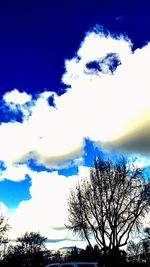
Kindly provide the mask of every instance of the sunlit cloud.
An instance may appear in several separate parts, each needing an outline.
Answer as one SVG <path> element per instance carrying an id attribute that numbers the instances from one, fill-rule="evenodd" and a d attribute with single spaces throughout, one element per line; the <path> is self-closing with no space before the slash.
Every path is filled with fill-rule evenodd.
<path id="1" fill-rule="evenodd" d="M 65 94 L 58 96 L 51 92 L 45 92 L 39 95 L 36 100 L 31 99 L 31 96 L 26 93 L 21 93 L 16 89 L 4 95 L 4 99 L 7 105 L 19 105 L 24 111 L 24 118 L 22 123 L 16 122 L 2 123 L 0 127 L 0 145 L 1 149 L 0 154 L 0 159 L 9 163 L 23 161 L 36 157 L 37 162 L 42 163 L 49 167 L 61 167 L 67 164 L 67 160 L 81 158 L 84 153 L 84 139 L 88 138 L 107 147 L 115 146 L 124 150 L 128 149 L 137 153 L 141 153 L 149 150 L 149 119 L 150 115 L 149 80 L 150 59 L 149 61 L 150 47 L 149 43 L 142 48 L 132 51 L 132 42 L 123 36 L 114 36 L 97 32 L 89 32 L 82 42 L 74 58 L 65 61 L 65 66 L 66 70 L 62 78 L 63 83 L 68 84 L 68 90 Z M 55 106 L 50 106 L 47 99 L 53 94 Z M 24 105 L 28 102 L 28 105 Z"/>
<path id="2" fill-rule="evenodd" d="M 78 52 L 78 58 L 66 62 L 66 67 L 67 71 L 63 78 L 63 81 L 71 85 L 73 90 L 78 92 L 79 99 L 84 99 L 84 110 L 82 113 L 89 123 L 89 130 L 86 126 L 85 129 L 88 129 L 87 134 L 92 140 L 96 141 L 117 143 L 117 141 L 123 142 L 124 136 L 134 130 L 138 134 L 137 128 L 139 129 L 144 122 L 148 128 L 149 122 L 150 103 L 149 96 L 149 90 L 147 85 L 149 82 L 149 54 L 150 46 L 149 44 L 142 48 L 132 52 L 131 42 L 130 42 L 122 37 L 116 39 L 109 36 L 107 37 L 99 35 L 95 33 L 90 33 L 85 39 Z M 112 76 L 109 71 L 98 71 L 85 75 L 86 63 L 95 61 L 101 64 L 102 60 L 110 53 L 115 53 L 121 61 L 116 70 Z M 104 66 L 100 67 L 106 70 L 109 69 L 109 65 L 107 61 L 103 61 Z M 137 147 L 137 150 L 142 151 L 142 146 Z M 145 131 L 146 136 L 149 131 Z M 84 126 L 87 125 L 85 121 Z M 82 105 L 81 100 L 79 103 Z"/>
<path id="3" fill-rule="evenodd" d="M 26 179 L 26 175 L 30 175 L 30 173 L 33 173 L 28 168 L 26 164 L 8 164 L 4 166 L 6 167 L 5 168 L 2 172 L 1 170 L 0 180 L 4 180 L 5 179 L 17 182 L 21 181 L 25 179 Z"/>
<path id="4" fill-rule="evenodd" d="M 40 95 L 36 102 L 34 102 L 30 105 L 30 109 L 31 115 L 27 117 L 25 115 L 23 123 L 16 122 L 2 123 L 0 127 L 0 134 L 1 138 L 0 142 L 1 148 L 0 154 L 0 158 L 6 162 L 15 162 L 24 161 L 33 157 L 35 157 L 39 163 L 45 163 L 45 165 L 55 167 L 53 166 L 62 165 L 61 162 L 66 165 L 67 160 L 75 159 L 81 156 L 82 148 L 83 141 L 80 134 L 78 134 L 76 124 L 69 131 L 69 125 L 74 123 L 69 119 L 69 113 L 66 118 L 64 114 L 60 115 L 60 113 L 53 107 L 49 105 L 47 99 L 50 95 L 50 93 L 45 93 Z M 74 130 L 76 127 L 76 137 L 74 137 Z"/>
<path id="5" fill-rule="evenodd" d="M 69 60 L 65 59 L 65 72 L 62 78 L 62 82 L 68 85 L 68 90 L 63 95 L 59 96 L 52 92 L 46 91 L 40 94 L 34 99 L 26 93 L 21 93 L 16 89 L 4 95 L 3 99 L 5 104 L 12 110 L 19 109 L 23 114 L 22 122 L 12 121 L 0 124 L 0 160 L 4 162 L 6 168 L 2 170 L 0 180 L 9 179 L 15 181 L 19 181 L 25 179 L 28 174 L 31 178 L 31 185 L 30 190 L 31 200 L 21 201 L 16 211 L 12 212 L 10 220 L 12 227 L 12 231 L 11 235 L 15 237 L 27 230 L 38 230 L 51 239 L 71 239 L 72 235 L 65 229 L 64 225 L 67 220 L 67 198 L 69 190 L 80 177 L 88 177 L 89 173 L 89 169 L 84 167 L 85 145 L 85 139 L 92 140 L 95 146 L 100 147 L 106 151 L 116 150 L 123 154 L 124 152 L 136 158 L 135 162 L 139 167 L 149 166 L 150 137 L 150 104 L 149 89 L 150 77 L 149 73 L 150 67 L 150 43 L 134 51 L 132 51 L 132 42 L 122 35 L 118 36 L 114 36 L 97 31 L 87 33 L 78 50 L 73 58 Z M 65 168 L 73 164 L 79 169 L 79 176 L 75 175 L 69 176 L 61 175 L 56 171 L 49 172 L 45 171 L 36 172 L 27 167 L 29 159 L 35 160 L 36 164 L 41 164 L 46 167 L 58 169 Z M 49 97 L 53 97 L 53 101 L 55 105 L 49 105 Z"/>
<path id="6" fill-rule="evenodd" d="M 57 171 L 54 171 L 50 173 L 46 171 L 38 172 L 29 170 L 31 181 L 31 185 L 29 190 L 31 197 L 29 200 L 25 200 L 21 201 L 16 210 L 9 214 L 9 222 L 11 226 L 9 233 L 9 238 L 15 240 L 19 236 L 28 231 L 40 231 L 41 234 L 47 237 L 51 241 L 50 243 L 58 242 L 57 246 L 53 244 L 48 244 L 49 249 L 56 246 L 60 247 L 62 241 L 66 240 L 67 244 L 71 245 L 76 243 L 81 246 L 86 246 L 86 242 L 85 242 L 77 236 L 74 235 L 71 231 L 67 230 L 65 225 L 69 224 L 68 223 L 68 199 L 70 192 L 70 190 L 74 190 L 76 184 L 81 181 L 82 177 L 89 179 L 90 175 L 90 168 L 86 167 L 80 166 L 78 170 L 78 174 L 66 177 L 65 175 L 59 175 Z M 148 224 L 150 220 L 149 214 L 144 219 L 144 226 Z M 143 166 L 138 164 L 140 164 L 140 159 L 137 157 L 134 162 L 139 168 Z M 148 163 L 144 158 L 142 164 Z M 6 211 L 6 207 L 4 206 L 4 207 Z"/>
<path id="7" fill-rule="evenodd" d="M 31 101 L 31 96 L 25 92 L 20 92 L 16 89 L 15 89 L 11 91 L 6 93 L 3 97 L 3 99 L 6 103 L 11 104 L 22 105 L 26 103 Z"/>
<path id="8" fill-rule="evenodd" d="M 18 207 L 10 216 L 10 223 L 12 227 L 10 234 L 10 238 L 15 238 L 20 235 L 26 231 L 39 231 L 50 239 L 75 239 L 71 232 L 66 229 L 65 225 L 68 221 L 68 207 L 67 203 L 70 190 L 74 187 L 78 180 L 80 180 L 82 177 L 89 176 L 89 167 L 79 167 L 79 174 L 73 176 L 67 177 L 63 175 L 59 175 L 57 171 L 50 173 L 45 171 L 41 172 L 30 171 L 31 179 L 32 183 L 30 189 L 31 200 L 21 201 Z"/>

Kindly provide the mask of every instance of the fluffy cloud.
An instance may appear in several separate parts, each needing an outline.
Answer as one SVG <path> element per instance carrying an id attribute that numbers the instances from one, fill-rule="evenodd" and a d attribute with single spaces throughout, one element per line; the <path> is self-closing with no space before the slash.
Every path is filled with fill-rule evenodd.
<path id="1" fill-rule="evenodd" d="M 150 102 L 148 85 L 149 83 L 149 75 L 150 59 L 149 61 L 150 43 L 143 47 L 132 52 L 130 42 L 122 37 L 115 39 L 110 36 L 106 37 L 95 33 L 90 33 L 85 39 L 78 52 L 77 57 L 69 61 L 66 61 L 66 73 L 63 78 L 63 81 L 71 85 L 72 90 L 74 90 L 74 94 L 78 95 L 78 105 L 80 111 L 83 103 L 84 109 L 81 116 L 84 122 L 84 129 L 87 131 L 84 136 L 89 136 L 92 140 L 104 142 L 104 144 L 108 142 L 117 146 L 126 149 L 130 147 L 131 151 L 141 152 L 149 149 L 149 142 L 148 138 L 149 128 Z M 110 68 L 110 62 L 104 60 L 111 52 L 118 56 L 121 64 L 117 66 L 116 70 L 112 75 L 110 71 L 103 71 Z M 86 67 L 89 62 L 95 62 L 99 63 L 99 69 L 95 67 L 95 71 L 87 73 Z M 62 97 L 67 98 L 67 94 Z M 83 99 L 83 101 L 79 101 L 79 99 Z"/>
<path id="2" fill-rule="evenodd" d="M 52 92 L 45 92 L 39 95 L 35 101 L 26 93 L 21 93 L 16 89 L 4 95 L 3 99 L 6 105 L 13 110 L 20 109 L 23 115 L 23 123 L 15 122 L 2 123 L 0 126 L 0 158 L 5 164 L 6 169 L 1 171 L 1 180 L 5 178 L 15 181 L 19 181 L 25 179 L 27 173 L 31 178 L 31 185 L 30 189 L 31 199 L 27 201 L 22 201 L 16 210 L 11 215 L 10 222 L 12 226 L 11 236 L 15 237 L 27 230 L 38 230 L 51 239 L 68 239 L 72 238 L 71 234 L 64 228 L 64 224 L 67 220 L 67 198 L 69 190 L 80 177 L 84 176 L 88 176 L 88 168 L 79 166 L 79 176 L 66 177 L 55 172 L 49 173 L 45 171 L 38 173 L 27 168 L 26 161 L 31 158 L 35 159 L 37 163 L 42 164 L 48 167 L 60 168 L 66 166 L 71 159 L 75 165 L 83 165 L 84 144 L 84 139 L 89 138 L 94 141 L 94 144 L 100 145 L 105 149 L 116 148 L 122 151 L 128 151 L 139 154 L 149 154 L 150 146 L 150 104 L 149 89 L 150 77 L 149 73 L 150 67 L 150 43 L 139 49 L 132 51 L 132 42 L 125 37 L 121 36 L 115 37 L 96 32 L 90 32 L 86 36 L 79 48 L 75 57 L 70 60 L 65 60 L 65 65 L 66 71 L 61 80 L 68 85 L 68 90 L 65 94 L 58 96 Z M 149 165 L 149 159 L 138 156 L 135 161 L 139 166 L 139 161 L 142 166 Z M 53 96 L 55 106 L 49 106 L 48 99 Z"/>
<path id="3" fill-rule="evenodd" d="M 10 223 L 12 227 L 10 234 L 11 238 L 15 238 L 20 235 L 27 231 L 40 231 L 41 234 L 46 235 L 50 239 L 70 239 L 74 238 L 71 233 L 65 229 L 65 223 L 67 223 L 68 214 L 67 209 L 67 202 L 69 193 L 71 188 L 73 188 L 79 179 L 84 176 L 89 176 L 89 169 L 86 167 L 79 167 L 79 176 L 73 175 L 75 176 L 68 177 L 61 175 L 56 172 L 49 173 L 45 171 L 39 173 L 34 171 L 30 172 L 32 183 L 30 190 L 31 199 L 27 201 L 21 201 L 17 209 L 10 215 Z"/>
<path id="4" fill-rule="evenodd" d="M 9 163 L 23 161 L 32 157 L 36 157 L 37 161 L 44 163 L 48 166 L 53 167 L 59 165 L 59 163 L 61 167 L 61 162 L 65 163 L 71 158 L 78 158 L 81 154 L 83 141 L 80 134 L 78 134 L 77 128 L 75 123 L 71 121 L 71 118 L 69 118 L 69 114 L 61 114 L 58 110 L 53 107 L 49 106 L 47 99 L 51 93 L 44 93 L 40 95 L 36 102 L 33 102 L 30 106 L 31 116 L 25 116 L 23 123 L 16 122 L 12 123 L 2 123 L 0 127 L 0 137 L 1 135 L 0 144 L 1 149 L 0 152 L 0 159 L 4 161 Z M 76 135 L 74 136 L 75 133 L 74 130 L 76 131 Z M 71 126 L 69 131 L 69 125 Z M 75 125 L 72 127 L 73 123 Z"/>
<path id="5" fill-rule="evenodd" d="M 26 103 L 31 101 L 31 96 L 24 92 L 20 92 L 16 89 L 12 90 L 12 91 L 7 93 L 3 96 L 3 100 L 8 104 L 15 104 L 22 105 Z"/>
<path id="6" fill-rule="evenodd" d="M 65 61 L 66 72 L 62 78 L 63 82 L 71 86 L 66 93 L 60 96 L 53 95 L 56 107 L 48 105 L 48 97 L 53 93 L 47 92 L 40 95 L 34 102 L 27 93 L 20 93 L 16 89 L 4 95 L 4 99 L 7 104 L 17 104 L 24 109 L 24 119 L 23 123 L 2 123 L 0 127 L 0 159 L 9 163 L 14 162 L 23 161 L 32 157 L 36 158 L 38 162 L 50 167 L 61 167 L 70 159 L 75 159 L 82 156 L 83 152 L 84 140 L 87 137 L 96 142 L 100 142 L 107 146 L 107 144 L 124 149 L 130 149 L 138 153 L 149 151 L 149 120 L 150 116 L 149 79 L 150 59 L 149 61 L 150 48 L 149 44 L 140 49 L 132 51 L 132 45 L 130 41 L 122 36 L 118 37 L 114 37 L 100 33 L 91 32 L 87 34 L 80 47 L 76 55 L 73 59 Z M 28 101 L 29 106 L 25 106 Z"/>
<path id="7" fill-rule="evenodd" d="M 68 220 L 68 208 L 67 203 L 69 194 L 71 189 L 74 189 L 74 186 L 84 177 L 90 178 L 89 177 L 90 172 L 88 167 L 79 167 L 78 175 L 74 175 L 69 177 L 63 175 L 59 175 L 57 171 L 49 173 L 47 171 L 37 172 L 29 170 L 31 179 L 31 184 L 30 191 L 31 199 L 26 201 L 21 201 L 17 209 L 9 215 L 9 222 L 11 226 L 9 233 L 9 238 L 14 239 L 23 234 L 27 231 L 39 231 L 43 235 L 47 237 L 50 243 L 46 246 L 49 248 L 57 248 L 64 246 L 66 243 L 66 246 L 72 246 L 76 245 L 85 248 L 87 244 L 86 241 L 81 240 L 70 231 L 65 228 L 65 224 L 67 224 Z M 145 226 L 149 224 L 150 220 L 149 213 L 144 220 L 144 224 Z M 142 164 L 139 158 L 134 159 L 136 165 Z M 144 166 L 149 162 L 144 162 L 145 158 L 143 161 Z M 3 204 L 4 212 L 6 209 Z"/>
<path id="8" fill-rule="evenodd" d="M 7 168 L 2 171 L 1 179 L 7 178 L 16 181 L 25 179 L 27 173 L 31 178 L 30 200 L 21 202 L 16 210 L 10 215 L 10 223 L 12 227 L 11 236 L 15 237 L 26 231 L 38 230 L 44 235 L 51 239 L 72 239 L 72 235 L 63 227 L 67 220 L 67 199 L 69 190 L 80 177 L 84 176 L 88 176 L 89 172 L 88 168 L 79 166 L 79 176 L 66 177 L 55 172 L 49 173 L 45 171 L 39 173 L 28 169 L 26 165 L 26 160 L 33 158 L 40 164 L 50 167 L 60 168 L 67 165 L 68 160 L 74 160 L 77 166 L 83 164 L 84 144 L 84 138 L 90 138 L 97 146 L 99 143 L 106 149 L 112 148 L 117 148 L 123 151 L 128 151 L 145 155 L 149 153 L 150 147 L 150 92 L 149 88 L 150 66 L 150 43 L 139 49 L 132 52 L 132 42 L 122 36 L 118 37 L 114 37 L 100 33 L 91 32 L 87 34 L 80 46 L 74 59 L 64 61 L 66 70 L 61 80 L 68 85 L 68 90 L 65 94 L 58 96 L 51 92 L 44 92 L 35 100 L 25 93 L 20 93 L 16 89 L 4 95 L 4 101 L 12 109 L 19 107 L 23 113 L 24 117 L 22 123 L 17 122 L 1 123 L 0 128 L 0 160 L 4 161 Z M 142 166 L 149 165 L 149 158 L 137 156 L 135 163 Z M 53 95 L 55 107 L 48 104 L 48 98 Z"/>
<path id="9" fill-rule="evenodd" d="M 4 170 L 1 171 L 0 180 L 8 179 L 9 180 L 19 182 L 17 181 L 21 181 L 25 179 L 26 179 L 26 175 L 29 175 L 33 172 L 29 170 L 26 164 L 6 164 Z"/>

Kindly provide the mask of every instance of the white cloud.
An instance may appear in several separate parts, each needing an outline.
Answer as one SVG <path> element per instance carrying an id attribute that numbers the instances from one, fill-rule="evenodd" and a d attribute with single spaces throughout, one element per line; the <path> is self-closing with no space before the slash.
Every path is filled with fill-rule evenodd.
<path id="1" fill-rule="evenodd" d="M 70 190 L 75 188 L 74 187 L 83 177 L 89 179 L 90 169 L 87 167 L 80 166 L 78 175 L 67 177 L 63 175 L 59 175 L 57 171 L 49 173 L 45 171 L 40 172 L 30 171 L 31 180 L 32 182 L 30 190 L 31 199 L 26 201 L 21 201 L 17 209 L 9 215 L 9 222 L 11 226 L 9 233 L 9 238 L 15 239 L 23 234 L 27 231 L 38 231 L 49 239 L 55 241 L 61 241 L 57 243 L 50 242 L 47 246 L 50 248 L 57 248 L 64 246 L 65 244 L 70 245 L 77 245 L 82 247 L 86 247 L 87 243 L 79 240 L 78 236 L 74 236 L 72 232 L 67 230 L 64 225 L 68 223 L 68 207 L 67 202 Z M 145 227 L 149 221 L 149 213 L 143 221 Z"/>
<path id="2" fill-rule="evenodd" d="M 71 159 L 82 158 L 84 143 L 84 138 L 88 137 L 95 142 L 101 142 L 102 145 L 111 144 L 124 149 L 129 147 L 134 150 L 136 145 L 137 152 L 145 151 L 144 145 L 140 146 L 140 138 L 146 143 L 145 147 L 149 150 L 149 130 L 150 116 L 149 77 L 150 62 L 149 58 L 150 50 L 150 45 L 148 44 L 144 47 L 133 52 L 131 48 L 131 42 L 122 36 L 116 38 L 110 35 L 106 36 L 101 33 L 87 33 L 87 35 L 81 44 L 76 57 L 65 61 L 66 71 L 62 79 L 65 83 L 72 86 L 66 93 L 61 96 L 54 95 L 56 108 L 49 106 L 47 99 L 54 93 L 46 91 L 39 95 L 38 99 L 33 101 L 27 93 L 20 93 L 16 89 L 4 95 L 4 99 L 8 104 L 12 102 L 16 104 L 18 103 L 24 112 L 24 119 L 23 123 L 2 123 L 0 127 L 0 159 L 5 161 L 8 164 L 34 157 L 36 158 L 38 162 L 50 167 L 61 167 L 67 164 L 67 161 Z M 112 53 L 116 55 L 122 63 L 117 68 L 114 74 L 109 70 L 112 58 L 107 56 Z M 93 61 L 99 62 L 102 72 L 88 70 L 87 64 Z M 143 135 L 138 131 L 143 123 L 145 127 Z M 135 133 L 136 130 L 136 138 L 131 138 Z M 28 102 L 28 106 L 24 105 Z M 133 134 L 129 133 L 133 130 Z"/>
<path id="3" fill-rule="evenodd" d="M 66 160 L 77 157 L 81 154 L 82 148 L 82 142 L 81 135 L 78 134 L 78 130 L 75 123 L 69 119 L 69 113 L 65 118 L 64 114 L 60 115 L 60 113 L 53 107 L 49 107 L 47 100 L 41 95 L 36 102 L 36 104 L 32 106 L 32 115 L 26 120 L 22 123 L 14 122 L 16 123 L 2 123 L 0 127 L 0 137 L 1 135 L 0 144 L 1 149 L 0 152 L 0 159 L 8 163 L 15 162 L 29 158 L 32 156 L 36 156 L 38 161 L 44 163 L 48 166 L 57 166 L 58 162 L 62 162 L 66 163 Z M 74 127 L 69 129 L 69 124 L 70 126 L 74 124 Z M 74 129 L 76 129 L 76 137 L 75 135 Z"/>
<path id="4" fill-rule="evenodd" d="M 8 164 L 6 165 L 5 166 L 6 170 L 1 171 L 0 180 L 2 180 L 7 179 L 13 181 L 17 181 L 15 182 L 20 181 L 26 179 L 26 175 L 28 174 L 29 175 L 32 173 L 28 168 L 26 165 L 27 164 Z"/>
<path id="5" fill-rule="evenodd" d="M 16 89 L 13 90 L 4 94 L 3 99 L 7 104 L 11 104 L 9 103 L 22 105 L 24 104 L 31 101 L 31 95 L 30 95 L 25 92 L 20 92 Z"/>
<path id="6" fill-rule="evenodd" d="M 131 42 L 121 37 L 115 38 L 96 33 L 88 33 L 77 52 L 77 56 L 70 60 L 65 61 L 66 72 L 61 80 L 72 87 L 62 96 L 46 91 L 38 96 L 37 100 L 33 100 L 27 93 L 21 93 L 16 89 L 4 95 L 4 101 L 10 108 L 15 109 L 18 105 L 24 116 L 23 123 L 14 122 L 4 123 L 0 124 L 0 160 L 4 161 L 7 169 L 1 172 L 1 179 L 5 178 L 16 181 L 24 179 L 26 174 L 29 174 L 32 180 L 32 184 L 30 188 L 31 199 L 27 201 L 22 201 L 16 210 L 11 215 L 10 221 L 13 228 L 11 234 L 13 236 L 19 235 L 28 230 L 40 230 L 41 233 L 52 239 L 58 238 L 69 238 L 73 236 L 65 230 L 57 230 L 56 227 L 62 228 L 67 219 L 67 206 L 66 201 L 69 189 L 78 178 L 78 176 L 66 177 L 55 172 L 50 173 L 44 172 L 37 173 L 28 169 L 25 164 L 21 165 L 16 163 L 31 158 L 36 158 L 37 162 L 45 165 L 49 167 L 55 167 L 59 168 L 67 165 L 69 160 L 73 160 L 77 166 L 83 163 L 83 157 L 84 138 L 88 137 L 95 142 L 95 144 L 101 143 L 105 147 L 115 146 L 115 147 L 143 153 L 150 150 L 150 104 L 149 89 L 150 77 L 149 73 L 150 67 L 150 43 L 140 49 L 135 50 L 133 54 L 131 47 Z M 104 60 L 109 53 L 115 53 L 121 61 L 121 65 L 119 65 L 113 75 L 109 69 L 111 63 L 110 60 Z M 95 60 L 103 72 L 88 69 L 87 64 Z M 79 167 L 79 177 L 85 176 L 88 176 L 88 168 L 83 167 Z M 53 94 L 56 107 L 49 106 L 47 99 Z M 141 164 L 149 164 L 149 160 L 143 157 Z"/>
<path id="7" fill-rule="evenodd" d="M 10 216 L 10 223 L 12 227 L 10 234 L 11 237 L 14 238 L 22 234 L 26 231 L 40 231 L 40 233 L 51 239 L 73 239 L 72 233 L 65 229 L 65 224 L 68 220 L 68 210 L 67 202 L 69 194 L 71 188 L 74 188 L 76 182 L 84 176 L 89 176 L 89 168 L 85 167 L 80 167 L 78 176 L 75 175 L 70 177 L 66 177 L 55 172 L 49 173 L 45 171 L 39 173 L 32 171 L 32 173 L 30 172 L 32 183 L 30 190 L 31 199 L 29 200 L 20 202 L 18 207 Z"/>
<path id="8" fill-rule="evenodd" d="M 110 36 L 106 37 L 95 33 L 89 33 L 83 42 L 77 54 L 78 57 L 66 62 L 66 72 L 62 80 L 71 86 L 72 94 L 74 94 L 74 100 L 72 97 L 72 102 L 68 100 L 65 101 L 71 106 L 73 101 L 77 103 L 78 108 L 81 112 L 80 116 L 80 120 L 83 124 L 84 129 L 83 136 L 88 136 L 94 141 L 116 146 L 121 148 L 134 150 L 136 145 L 136 152 L 142 152 L 149 149 L 149 126 L 150 122 L 149 118 L 150 112 L 150 105 L 149 90 L 148 86 L 150 77 L 149 75 L 150 63 L 149 57 L 150 51 L 150 44 L 148 44 L 143 48 L 135 50 L 133 54 L 131 47 L 131 42 L 121 37 L 117 39 L 113 38 Z M 101 58 L 106 58 L 104 57 L 110 53 L 115 53 L 119 58 L 121 62 L 113 76 L 109 72 L 105 73 L 98 72 L 90 74 L 85 74 L 86 64 L 95 60 L 99 62 Z M 56 99 L 56 105 L 62 107 L 64 102 L 60 100 L 67 98 L 70 100 L 69 93 L 64 95 L 61 99 Z M 130 132 L 133 131 L 132 136 L 135 143 L 130 143 Z M 141 129 L 142 135 L 139 131 L 142 124 L 145 126 L 145 129 Z M 140 145 L 140 137 L 145 145 Z"/>

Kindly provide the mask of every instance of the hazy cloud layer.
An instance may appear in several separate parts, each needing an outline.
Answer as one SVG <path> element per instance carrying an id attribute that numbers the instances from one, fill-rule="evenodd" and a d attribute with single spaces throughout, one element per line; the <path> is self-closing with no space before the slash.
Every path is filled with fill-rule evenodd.
<path id="1" fill-rule="evenodd" d="M 149 156 L 150 154 L 150 121 L 148 120 L 146 121 L 143 117 L 143 121 L 139 126 L 137 122 L 137 126 L 124 135 L 123 135 L 119 138 L 113 143 L 113 147 L 122 149 L 122 151 L 128 151 L 131 153 L 133 153 L 133 151 L 138 154 L 139 153 L 144 156 Z M 150 113 L 148 113 L 149 114 L 150 116 Z"/>

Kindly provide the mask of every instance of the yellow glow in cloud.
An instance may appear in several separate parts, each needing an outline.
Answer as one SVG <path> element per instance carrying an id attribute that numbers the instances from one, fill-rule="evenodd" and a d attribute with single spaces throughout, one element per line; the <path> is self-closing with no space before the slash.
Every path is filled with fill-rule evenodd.
<path id="1" fill-rule="evenodd" d="M 142 48 L 132 52 L 131 46 L 131 42 L 126 39 L 122 36 L 117 38 L 110 36 L 112 35 L 105 36 L 101 33 L 88 33 L 77 52 L 77 56 L 70 60 L 66 60 L 65 64 L 66 70 L 62 78 L 63 82 L 71 86 L 66 93 L 60 96 L 53 95 L 56 108 L 49 106 L 47 100 L 51 93 L 45 92 L 35 101 L 30 100 L 30 116 L 25 116 L 23 123 L 2 123 L 0 126 L 0 159 L 9 163 L 27 159 L 31 157 L 37 158 L 38 162 L 50 167 L 62 166 L 62 164 L 66 164 L 67 160 L 82 156 L 83 152 L 84 140 L 87 137 L 96 142 L 105 143 L 110 143 L 119 146 L 124 142 L 124 148 L 129 146 L 130 142 L 130 132 L 134 130 L 138 131 L 143 123 L 145 123 L 148 131 L 150 108 L 150 96 L 149 91 L 150 77 L 149 73 L 150 67 L 150 45 L 148 44 Z M 112 60 L 105 60 L 110 53 L 115 54 L 119 59 L 121 63 L 112 74 L 109 68 Z M 87 65 L 91 61 L 96 61 L 104 71 L 89 72 Z M 3 98 L 7 100 L 7 104 L 11 101 L 12 91 Z M 142 151 L 142 146 L 137 146 L 137 152 Z M 150 142 L 147 142 L 148 148 Z M 20 93 L 18 93 L 19 98 L 20 100 Z M 126 143 L 122 140 L 126 139 Z M 23 96 L 28 99 L 26 95 Z M 128 135 L 128 138 L 124 137 Z"/>
<path id="2" fill-rule="evenodd" d="M 149 44 L 142 48 L 132 52 L 131 47 L 131 42 L 121 37 L 116 39 L 111 36 L 105 36 L 95 33 L 89 33 L 82 44 L 78 52 L 79 61 L 74 59 L 66 62 L 66 73 L 63 78 L 63 81 L 71 85 L 72 90 L 78 95 L 78 100 L 83 99 L 83 103 L 79 102 L 81 105 L 79 109 L 81 110 L 83 104 L 85 112 L 82 112 L 85 118 L 84 125 L 86 124 L 87 136 L 89 136 L 92 140 L 104 142 L 111 142 L 115 141 L 123 135 L 140 126 L 144 122 L 149 124 L 150 106 L 150 95 L 149 91 L 150 77 L 149 73 L 150 65 L 150 46 Z M 101 58 L 105 58 L 109 53 L 113 53 L 117 54 L 121 62 L 113 75 L 100 73 L 86 74 L 86 64 L 95 60 L 99 62 Z M 63 97 L 67 97 L 65 94 Z"/>
<path id="3" fill-rule="evenodd" d="M 68 195 L 68 191 L 79 178 L 75 176 L 71 177 L 59 176 L 57 172 L 48 173 L 44 172 L 37 173 L 27 169 L 25 166 L 12 166 L 12 163 L 32 157 L 37 158 L 38 162 L 50 167 L 60 167 L 67 162 L 67 160 L 74 159 L 82 161 L 84 138 L 88 137 L 95 142 L 116 147 L 134 152 L 143 153 L 150 151 L 150 95 L 149 91 L 150 79 L 150 43 L 143 47 L 132 52 L 130 42 L 122 37 L 115 38 L 96 33 L 89 33 L 82 42 L 76 57 L 65 62 L 66 71 L 62 79 L 67 84 L 71 86 L 66 93 L 61 96 L 54 95 L 54 100 L 57 108 L 49 106 L 47 100 L 50 93 L 45 91 L 36 101 L 30 100 L 30 116 L 25 116 L 23 123 L 2 123 L 0 126 L 0 159 L 3 160 L 8 168 L 4 174 L 10 177 L 10 172 L 16 177 L 24 178 L 24 173 L 28 173 L 32 179 L 32 184 L 30 188 L 31 199 L 27 201 L 22 201 L 15 212 L 12 213 L 10 220 L 12 227 L 12 231 L 11 235 L 16 237 L 27 230 L 40 230 L 40 232 L 50 238 L 68 237 L 68 233 L 64 229 L 57 231 L 56 228 L 62 228 L 67 219 L 67 207 L 66 200 Z M 119 58 L 121 63 L 113 74 L 109 71 L 108 62 L 101 62 L 109 53 L 115 53 Z M 87 70 L 87 63 L 94 61 L 100 62 L 105 72 L 94 72 Z M 79 167 L 79 177 L 83 177 L 88 176 L 88 168 L 83 168 Z M 5 98 L 7 104 L 12 101 L 12 94 L 10 91 Z M 20 105 L 24 105 L 25 101 L 21 103 L 19 94 Z"/>

